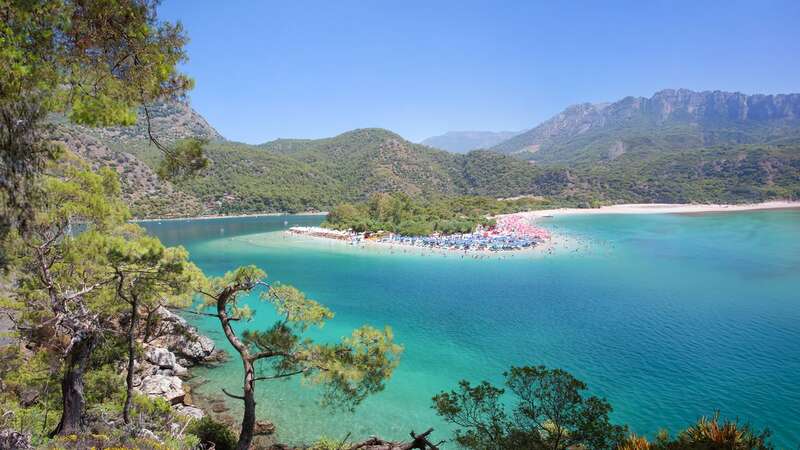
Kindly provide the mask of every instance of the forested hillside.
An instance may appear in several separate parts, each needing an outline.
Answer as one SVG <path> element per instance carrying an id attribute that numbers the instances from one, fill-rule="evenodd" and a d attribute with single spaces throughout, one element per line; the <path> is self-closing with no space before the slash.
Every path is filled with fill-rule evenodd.
<path id="1" fill-rule="evenodd" d="M 556 204 L 587 206 L 603 203 L 636 202 L 694 202 L 743 203 L 778 198 L 800 198 L 800 129 L 794 125 L 798 116 L 796 96 L 745 97 L 719 94 L 697 96 L 689 91 L 664 91 L 649 99 L 626 99 L 611 105 L 582 105 L 571 108 L 553 119 L 488 151 L 454 154 L 408 141 L 385 129 L 358 129 L 325 139 L 281 139 L 256 146 L 228 141 L 186 104 L 159 104 L 150 108 L 152 134 L 166 142 L 195 137 L 208 140 L 205 151 L 211 163 L 201 176 L 162 180 L 154 172 L 163 156 L 147 139 L 146 119 L 141 115 L 136 126 L 98 129 L 61 125 L 61 140 L 96 167 L 109 165 L 121 174 L 124 196 L 137 217 L 155 217 L 268 212 L 325 211 L 339 203 L 363 201 L 376 192 L 402 192 L 421 199 L 460 195 L 478 195 L 502 198 L 524 195 L 547 196 Z"/>
<path id="2" fill-rule="evenodd" d="M 256 146 L 223 140 L 204 122 L 179 121 L 179 130 L 170 129 L 163 118 L 153 129 L 154 135 L 171 139 L 194 137 L 212 138 L 206 146 L 206 154 L 212 163 L 202 176 L 168 181 L 157 179 L 153 170 L 163 156 L 146 138 L 146 131 L 140 124 L 139 132 L 68 127 L 64 129 L 64 137 L 78 153 L 96 165 L 110 165 L 120 172 L 126 197 L 130 199 L 135 214 L 139 217 L 222 213 L 293 212 L 328 209 L 343 201 L 362 201 L 374 192 L 401 192 L 420 197 L 472 194 L 503 196 L 559 192 L 561 187 L 550 185 L 559 177 L 511 157 L 484 152 L 457 155 L 411 143 L 394 133 L 381 129 L 359 129 L 331 138 L 315 140 L 279 140 Z M 103 152 L 87 151 L 82 142 L 89 140 Z M 115 163 L 117 158 L 130 158 L 135 164 L 124 166 Z M 161 106 L 159 117 L 168 117 L 169 110 L 184 110 Z M 150 170 L 133 170 L 141 160 Z M 188 205 L 169 208 L 171 202 Z M 195 112 L 180 117 L 200 117 Z M 147 200 L 140 200 L 145 192 Z"/>

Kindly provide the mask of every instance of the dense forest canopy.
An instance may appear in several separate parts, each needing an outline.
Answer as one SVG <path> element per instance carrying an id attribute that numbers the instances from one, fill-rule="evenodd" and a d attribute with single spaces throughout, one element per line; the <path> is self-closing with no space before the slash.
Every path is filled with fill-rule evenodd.
<path id="1" fill-rule="evenodd" d="M 487 197 L 471 196 L 450 197 L 431 200 L 415 199 L 403 193 L 389 194 L 377 193 L 372 195 L 368 201 L 354 204 L 344 203 L 333 208 L 322 225 L 334 229 L 361 232 L 391 232 L 406 236 L 426 236 L 435 232 L 441 234 L 472 233 L 478 225 L 489 226 L 494 224 L 491 216 L 535 209 L 541 209 L 551 205 L 549 201 L 539 198 L 527 197 L 505 200 L 499 200 Z"/>
<path id="2" fill-rule="evenodd" d="M 435 199 L 440 197 L 467 195 L 501 198 L 530 195 L 548 197 L 554 204 L 585 207 L 618 203 L 748 203 L 777 199 L 800 199 L 800 147 L 796 144 L 728 144 L 711 147 L 695 147 L 666 152 L 655 151 L 637 152 L 632 150 L 607 160 L 590 159 L 565 163 L 531 163 L 515 157 L 484 150 L 461 154 L 453 154 L 411 143 L 386 130 L 364 128 L 331 138 L 315 140 L 281 140 L 258 146 L 214 139 L 206 145 L 205 152 L 211 162 L 201 177 L 191 177 L 165 182 L 145 173 L 159 167 L 162 154 L 144 139 L 127 137 L 123 140 L 104 132 L 88 130 L 94 140 L 83 153 L 98 164 L 118 166 L 123 179 L 123 193 L 131 199 L 133 212 L 137 217 L 274 212 L 326 211 L 343 202 L 364 202 L 374 193 L 403 192 L 415 198 Z M 132 157 L 147 164 L 142 169 L 124 169 L 117 161 Z M 142 190 L 150 191 L 152 195 L 140 196 Z M 198 126 L 199 133 L 209 135 Z"/>

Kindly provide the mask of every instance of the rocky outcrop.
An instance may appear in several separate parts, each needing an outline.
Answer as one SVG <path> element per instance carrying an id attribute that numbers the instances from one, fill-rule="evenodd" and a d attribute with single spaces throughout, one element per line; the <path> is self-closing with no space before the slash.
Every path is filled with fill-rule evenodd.
<path id="1" fill-rule="evenodd" d="M 54 134 L 54 140 L 61 142 L 71 151 L 89 163 L 94 171 L 102 167 L 108 167 L 116 171 L 119 176 L 121 184 L 121 192 L 123 199 L 137 217 L 142 216 L 172 217 L 204 214 L 204 208 L 196 198 L 178 189 L 173 183 L 158 176 L 156 171 L 123 147 L 115 148 L 76 127 L 59 126 Z"/>
<path id="2" fill-rule="evenodd" d="M 165 308 L 160 308 L 157 313 L 160 320 L 158 337 L 144 344 L 143 358 L 135 362 L 134 389 L 145 395 L 164 399 L 172 405 L 176 412 L 192 418 L 202 418 L 205 414 L 203 410 L 192 405 L 189 387 L 182 378 L 189 375 L 187 367 L 219 360 L 221 352 L 217 350 L 213 341 L 207 337 L 202 335 L 183 318 Z"/>
<path id="3" fill-rule="evenodd" d="M 254 435 L 261 435 L 261 436 L 274 434 L 276 429 L 274 424 L 269 421 L 262 421 L 260 420 L 256 422 L 254 429 Z"/>
<path id="4" fill-rule="evenodd" d="M 30 436 L 20 433 L 10 429 L 2 429 L 0 432 L 0 449 L 26 450 L 34 448 L 30 444 Z"/>
<path id="5" fill-rule="evenodd" d="M 205 412 L 201 409 L 195 406 L 187 405 L 184 404 L 174 405 L 173 409 L 180 414 L 195 419 L 200 419 L 205 416 Z"/>
<path id="6" fill-rule="evenodd" d="M 177 356 L 176 362 L 183 366 L 189 367 L 199 364 L 217 361 L 222 357 L 221 352 L 216 350 L 215 343 L 209 338 L 198 333 L 197 329 L 189 324 L 185 319 L 163 307 L 158 310 L 161 322 L 162 336 L 151 343 L 167 349 Z"/>
<path id="7" fill-rule="evenodd" d="M 185 396 L 185 392 L 183 388 L 183 383 L 181 379 L 175 376 L 155 374 L 146 377 L 142 379 L 141 384 L 138 388 L 139 391 L 146 395 L 153 397 L 160 397 L 166 400 L 173 405 L 182 404 Z"/>
<path id="8" fill-rule="evenodd" d="M 596 148 L 607 148 L 617 141 L 622 141 L 626 144 L 639 144 L 650 150 L 669 151 L 719 145 L 754 144 L 768 144 L 772 142 L 796 142 L 800 137 L 800 94 L 750 95 L 736 92 L 710 91 L 697 92 L 686 89 L 665 89 L 648 98 L 629 96 L 613 103 L 573 105 L 530 130 L 498 144 L 491 149 L 497 152 L 517 155 L 540 162 L 562 163 L 586 159 L 586 153 Z M 614 159 L 620 153 L 612 149 L 609 159 Z"/>

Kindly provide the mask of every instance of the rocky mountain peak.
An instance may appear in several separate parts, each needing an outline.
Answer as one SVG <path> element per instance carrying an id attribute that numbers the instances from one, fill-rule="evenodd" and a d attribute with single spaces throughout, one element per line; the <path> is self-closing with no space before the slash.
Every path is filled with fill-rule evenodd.
<path id="1" fill-rule="evenodd" d="M 696 130 L 691 140 L 685 140 L 681 145 L 692 143 L 724 143 L 727 138 L 736 143 L 756 143 L 771 139 L 777 134 L 769 130 L 779 130 L 785 127 L 800 128 L 800 94 L 749 95 L 738 92 L 712 91 L 694 91 L 687 89 L 665 89 L 654 93 L 650 98 L 629 96 L 611 104 L 594 104 L 584 103 L 571 106 L 527 132 L 494 146 L 495 151 L 512 154 L 522 153 L 533 154 L 545 149 L 557 147 L 569 147 L 571 151 L 580 151 L 579 146 L 590 147 L 598 140 L 610 140 L 617 146 L 615 134 L 620 134 L 619 139 L 623 139 L 632 132 L 652 136 L 665 132 L 671 127 L 691 127 Z M 732 134 L 725 131 L 731 129 L 743 130 Z M 757 135 L 746 130 L 761 129 Z M 596 134 L 596 139 L 587 138 Z M 580 136 L 580 142 L 574 140 Z"/>

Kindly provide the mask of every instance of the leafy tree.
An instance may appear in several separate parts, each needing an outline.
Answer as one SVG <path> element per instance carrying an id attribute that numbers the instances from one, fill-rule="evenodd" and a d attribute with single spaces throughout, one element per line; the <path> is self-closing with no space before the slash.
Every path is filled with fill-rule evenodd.
<path id="1" fill-rule="evenodd" d="M 83 378 L 93 350 L 99 341 L 103 330 L 111 325 L 111 319 L 121 311 L 109 287 L 115 275 L 107 263 L 106 255 L 111 242 L 108 233 L 127 219 L 127 210 L 118 198 L 119 186 L 115 173 L 106 169 L 93 173 L 67 166 L 62 177 L 47 177 L 42 180 L 42 195 L 28 230 L 17 241 L 15 246 L 20 266 L 20 286 L 16 293 L 24 306 L 23 316 L 35 331 L 44 335 L 65 335 L 68 339 L 64 347 L 65 365 L 62 381 L 62 418 L 54 433 L 74 433 L 81 430 L 85 402 Z M 73 227 L 81 227 L 78 233 Z"/>
<path id="2" fill-rule="evenodd" d="M 505 390 L 485 381 L 474 387 L 467 381 L 461 381 L 457 391 L 443 392 L 433 398 L 434 408 L 444 419 L 461 427 L 456 433 L 456 441 L 464 447 L 474 449 L 537 449 L 560 450 L 578 447 L 597 449 L 614 449 L 623 439 L 626 427 L 611 424 L 608 415 L 612 409 L 609 403 L 595 396 L 584 398 L 580 393 L 586 389 L 586 385 L 561 369 L 550 370 L 543 366 L 512 367 L 505 375 L 507 388 L 513 394 L 515 402 L 511 413 L 506 410 L 504 398 Z"/>
<path id="3" fill-rule="evenodd" d="M 0 140 L 0 196 L 4 228 L 26 224 L 34 189 L 33 178 L 58 152 L 48 141 L 49 129 L 43 122 L 49 112 L 63 112 L 72 122 L 92 126 L 129 125 L 136 121 L 136 107 L 142 104 L 149 124 L 148 103 L 165 98 L 181 98 L 192 85 L 192 81 L 175 68 L 187 58 L 184 48 L 187 39 L 181 25 L 160 21 L 156 14 L 157 0 L 7 0 L 0 3 Z M 176 160 L 189 161 L 196 167 L 205 165 L 193 145 L 170 149 L 158 142 L 148 126 L 149 139 L 165 154 L 167 161 Z"/>
<path id="4" fill-rule="evenodd" d="M 119 197 L 119 183 L 116 173 L 108 169 L 90 173 L 68 159 L 40 179 L 42 195 L 36 202 L 33 217 L 27 229 L 14 234 L 13 245 L 19 286 L 15 293 L 27 340 L 44 347 L 50 346 L 64 353 L 64 373 L 61 381 L 62 417 L 52 434 L 70 434 L 82 431 L 86 398 L 84 384 L 85 371 L 91 366 L 93 353 L 107 332 L 119 328 L 118 318 L 130 310 L 130 325 L 127 331 L 128 356 L 127 393 L 123 415 L 127 422 L 130 409 L 135 341 L 140 308 L 164 304 L 190 304 L 193 285 L 203 279 L 197 267 L 187 261 L 188 255 L 183 248 L 166 248 L 155 238 L 147 236 L 140 227 L 126 223 L 129 213 Z"/>
<path id="5" fill-rule="evenodd" d="M 140 310 L 152 311 L 166 305 L 181 307 L 190 306 L 194 289 L 202 281 L 203 275 L 195 265 L 188 262 L 188 252 L 181 247 L 165 248 L 157 238 L 147 236 L 142 228 L 136 225 L 129 225 L 122 228 L 112 240 L 108 253 L 109 263 L 115 274 L 116 294 L 130 306 L 130 323 L 127 331 L 128 347 L 128 357 L 126 383 L 126 396 L 123 408 L 123 419 L 125 423 L 130 423 L 130 411 L 133 395 L 133 376 Z"/>
<path id="6" fill-rule="evenodd" d="M 428 200 L 410 197 L 403 193 L 377 193 L 372 195 L 368 201 L 355 204 L 345 203 L 333 208 L 323 223 L 325 227 L 343 230 L 351 229 L 360 232 L 388 231 L 408 236 L 428 235 L 434 232 L 446 234 L 467 233 L 474 231 L 478 225 L 491 225 L 495 222 L 486 216 L 541 208 L 549 203 L 540 199 L 531 197 L 508 200 L 499 200 L 487 197 L 467 196 L 440 198 Z"/>
<path id="7" fill-rule="evenodd" d="M 353 331 L 352 335 L 335 344 L 320 344 L 302 336 L 311 326 L 323 326 L 325 321 L 333 317 L 333 313 L 318 302 L 307 298 L 302 292 L 289 285 L 271 285 L 265 282 L 266 273 L 253 266 L 239 268 L 213 281 L 213 292 L 203 291 L 206 300 L 203 306 L 215 308 L 215 312 L 210 314 L 218 318 L 225 336 L 240 356 L 244 370 L 243 395 L 235 395 L 224 390 L 226 395 L 244 401 L 244 413 L 237 448 L 241 450 L 247 449 L 252 441 L 255 422 L 255 382 L 301 376 L 310 381 L 325 386 L 323 403 L 352 409 L 370 394 L 380 391 L 398 363 L 402 348 L 394 342 L 392 331 L 388 327 L 381 331 L 366 325 Z M 239 295 L 261 289 L 260 298 L 272 304 L 281 319 L 265 330 L 245 331 L 240 338 L 233 329 L 233 322 L 251 318 L 249 307 L 240 303 Z M 258 374 L 255 364 L 261 362 Z"/>

